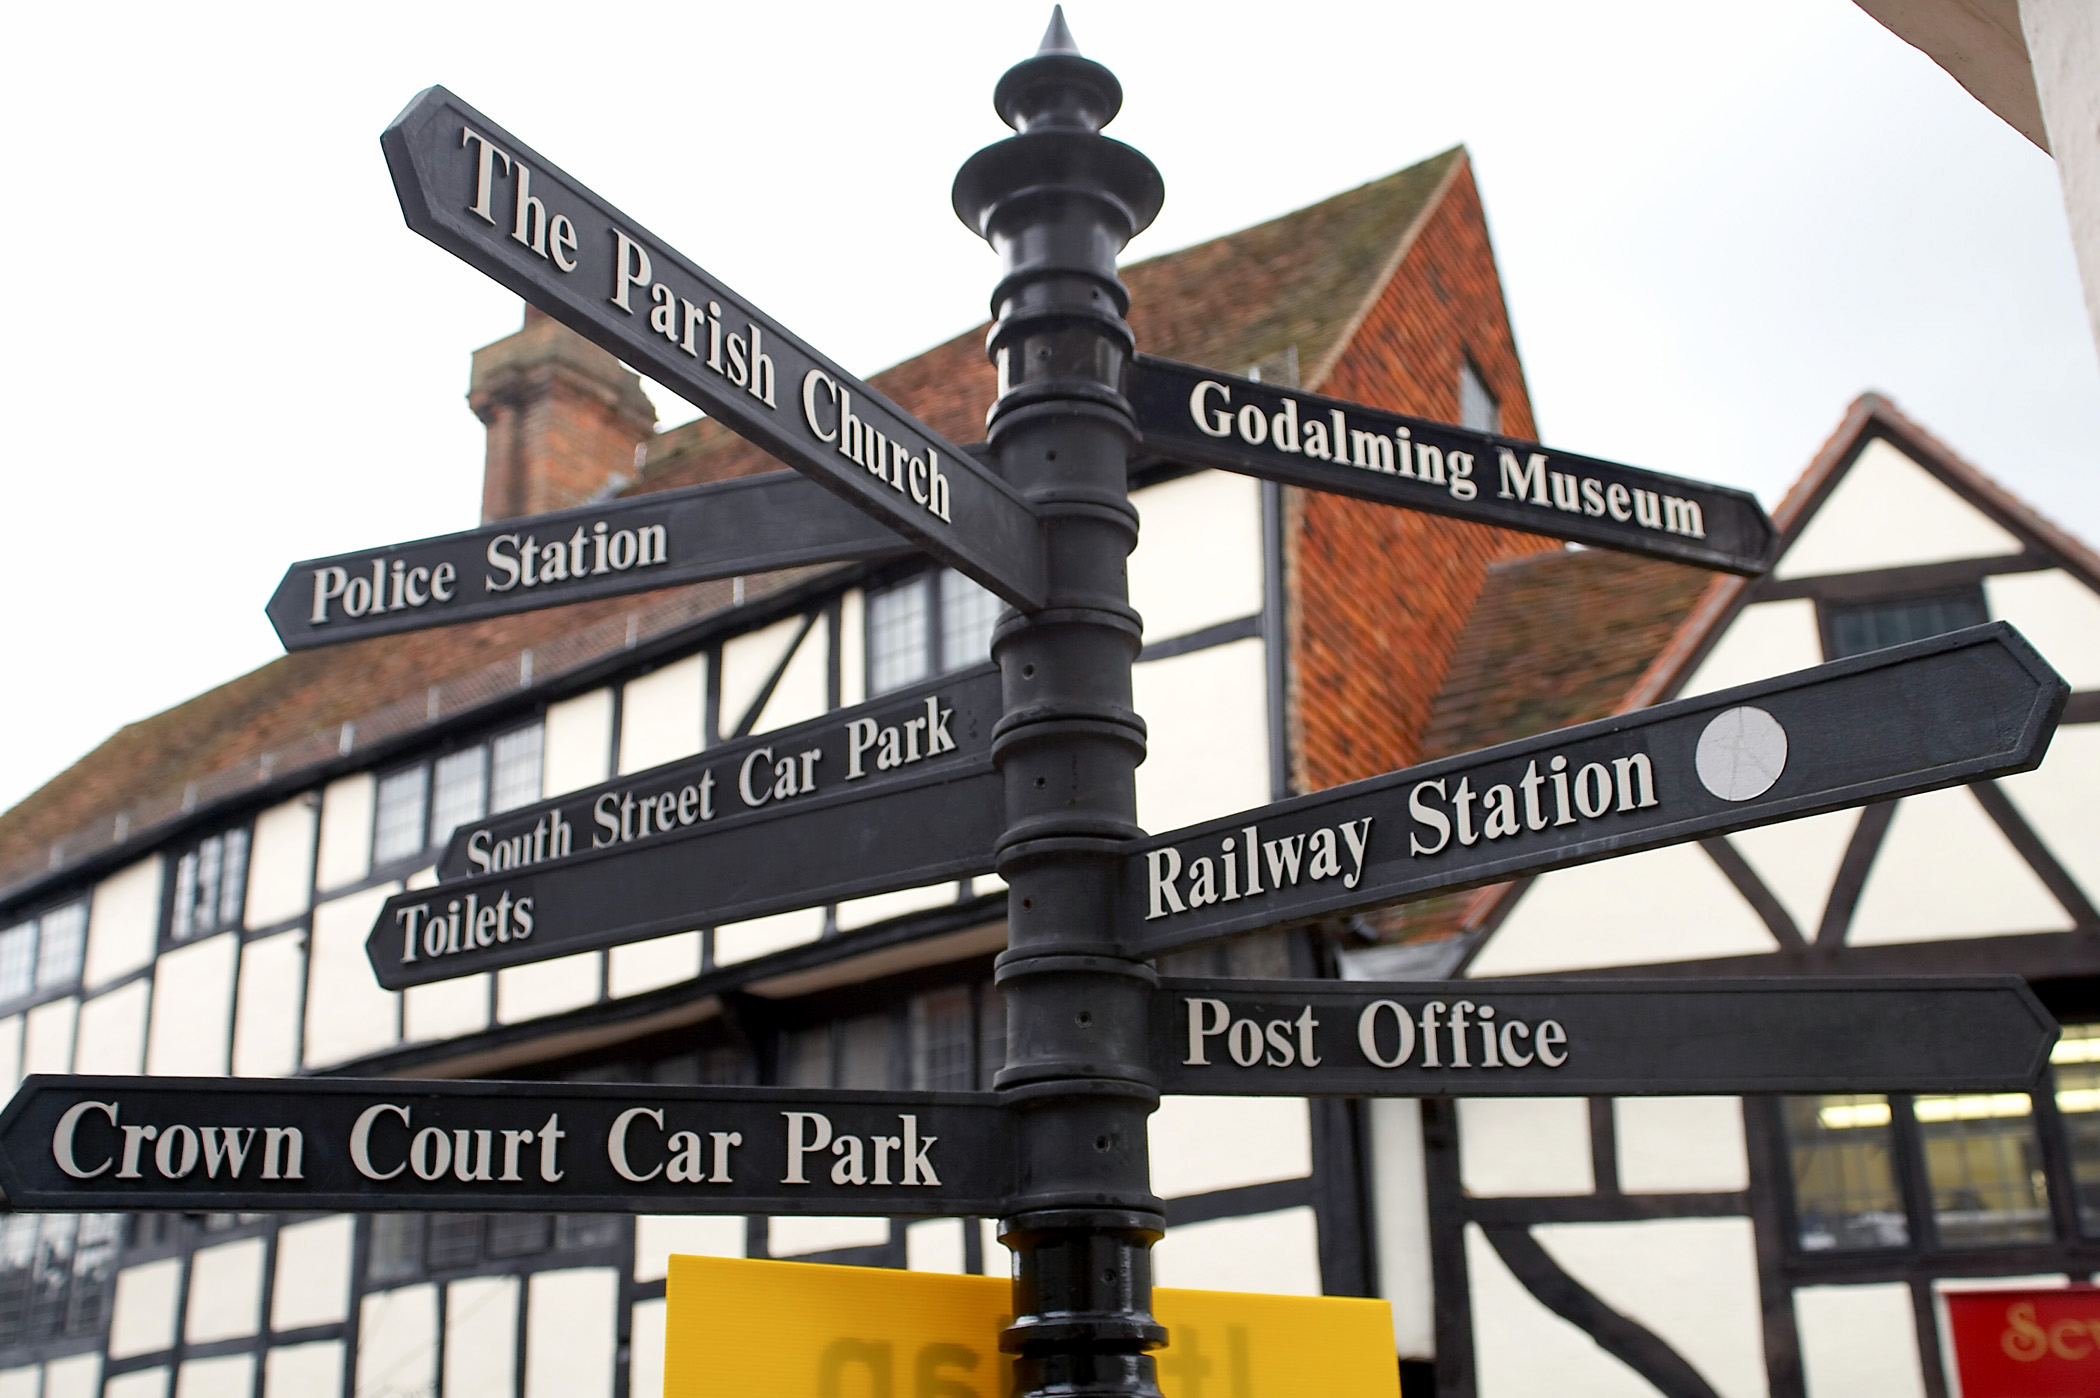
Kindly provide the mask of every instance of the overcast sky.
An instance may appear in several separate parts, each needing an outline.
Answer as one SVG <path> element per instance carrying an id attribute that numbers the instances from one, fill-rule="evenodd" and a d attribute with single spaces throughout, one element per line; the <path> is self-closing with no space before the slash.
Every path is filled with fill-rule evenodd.
<path id="1" fill-rule="evenodd" d="M 376 137 L 422 86 L 443 83 L 850 368 L 871 373 L 982 320 L 996 260 L 948 211 L 957 163 L 1004 133 L 988 101 L 995 77 L 1040 38 L 1048 4 L 472 4 L 376 2 L 350 6 L 33 6 L 15 14 L 0 68 L 0 116 L 12 138 L 2 204 L 9 290 L 0 371 L 5 471 L 0 628 L 13 681 L 0 686 L 0 809 L 27 795 L 113 731 L 278 655 L 261 606 L 290 561 L 476 524 L 484 435 L 463 402 L 470 350 L 517 327 L 517 300 L 403 227 Z M 1067 11 L 1082 48 L 1118 72 L 1128 99 L 1111 133 L 1145 150 L 1165 173 L 1166 211 L 1130 252 L 1145 257 L 1271 218 L 1463 142 L 1473 153 L 1543 440 L 1560 448 L 1747 487 L 1773 504 L 1862 389 L 1878 388 L 1970 459 L 2087 540 L 2100 539 L 2100 383 L 2051 162 L 1847 0 L 1737 0 L 1732 5 L 1528 0 L 1075 3 Z M 658 392 L 667 425 L 693 412 Z"/>

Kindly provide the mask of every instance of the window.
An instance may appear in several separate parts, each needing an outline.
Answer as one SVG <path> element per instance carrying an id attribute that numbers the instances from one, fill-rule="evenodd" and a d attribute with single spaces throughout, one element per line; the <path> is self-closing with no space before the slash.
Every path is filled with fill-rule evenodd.
<path id="1" fill-rule="evenodd" d="M 249 847 L 249 831 L 237 828 L 205 838 L 178 859 L 170 919 L 170 940 L 181 942 L 239 924 L 243 908 Z"/>
<path id="2" fill-rule="evenodd" d="M 953 569 L 940 572 L 941 648 L 940 669 L 945 674 L 989 660 L 992 633 L 1001 609 L 998 597 Z"/>
<path id="3" fill-rule="evenodd" d="M 1981 624 L 1989 619 L 1980 588 L 1973 587 L 1954 592 L 1858 604 L 1828 604 L 1825 615 L 1826 645 L 1833 660 Z"/>
<path id="4" fill-rule="evenodd" d="M 1920 1130 L 1937 1240 L 1949 1248 L 2046 1241 L 2053 1235 L 2030 1098 L 2026 1093 L 1917 1096 L 1912 1107 Z"/>
<path id="5" fill-rule="evenodd" d="M 1850 1095 L 1786 1099 L 1784 1109 L 1794 1194 L 1797 1245 L 1804 1252 L 1902 1247 L 1910 1238 L 1896 1177 L 1891 1138 L 1889 1100 L 1884 1096 Z"/>
<path id="6" fill-rule="evenodd" d="M 536 724 L 498 736 L 491 745 L 492 761 L 488 806 L 491 813 L 498 813 L 537 802 L 542 796 L 543 724 Z"/>
<path id="7" fill-rule="evenodd" d="M 70 1336 L 99 1335 L 106 1322 L 123 1215 L 45 1215 L 13 1214 L 0 1223 L 0 1344 L 17 1345 Z"/>
<path id="8" fill-rule="evenodd" d="M 2061 1117 L 2069 1149 L 2073 1190 L 2080 1231 L 2088 1236 L 2100 1236 L 2100 1025 L 2063 1025 L 2062 1036 L 2052 1052 L 2056 1105 Z"/>
<path id="9" fill-rule="evenodd" d="M 922 1090 L 971 1090 L 976 1084 L 972 1048 L 973 1008 L 969 986 L 955 986 L 912 997 L 909 1008 L 911 1038 L 912 1088 Z"/>
<path id="10" fill-rule="evenodd" d="M 420 765 L 384 776 L 377 785 L 373 861 L 375 865 L 384 865 L 419 854 L 425 849 L 425 800 L 427 788 L 427 769 Z"/>
<path id="11" fill-rule="evenodd" d="M 34 987 L 34 976 L 37 924 L 30 920 L 0 933 L 0 1001 L 11 1001 L 28 995 Z"/>
<path id="12" fill-rule="evenodd" d="M 867 606 L 868 645 L 868 691 L 872 698 L 924 679 L 929 669 L 928 645 L 930 630 L 927 578 L 922 575 L 869 595 Z"/>
<path id="13" fill-rule="evenodd" d="M 435 764 L 430 841 L 433 846 L 442 845 L 458 825 L 481 819 L 484 813 L 488 753 L 486 748 L 478 745 L 440 758 Z"/>
<path id="14" fill-rule="evenodd" d="M 778 1082 L 786 1086 L 961 1091 L 990 1088 L 992 1074 L 1005 1063 L 1004 1001 L 991 983 L 965 983 L 916 992 L 885 1010 L 785 1030 L 778 1036 Z"/>
<path id="15" fill-rule="evenodd" d="M 20 999 L 33 993 L 74 985 L 82 972 L 88 907 L 83 899 L 45 911 L 39 918 L 25 920 L 0 932 L 0 1003 Z"/>
<path id="16" fill-rule="evenodd" d="M 1499 402 L 1469 359 L 1461 361 L 1458 390 L 1461 426 L 1485 432 L 1499 432 L 1501 426 Z"/>
<path id="17" fill-rule="evenodd" d="M 618 1215 L 557 1215 L 507 1212 L 496 1214 L 448 1213 L 417 1214 L 393 1213 L 369 1215 L 366 1282 L 375 1286 L 386 1286 L 428 1274 L 458 1273 L 478 1268 L 489 1262 L 609 1247 L 621 1242 L 621 1221 Z"/>

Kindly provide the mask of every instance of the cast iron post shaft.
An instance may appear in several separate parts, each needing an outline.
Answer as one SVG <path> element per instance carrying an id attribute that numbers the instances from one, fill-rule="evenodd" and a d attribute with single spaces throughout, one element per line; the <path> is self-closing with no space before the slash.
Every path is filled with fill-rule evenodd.
<path id="1" fill-rule="evenodd" d="M 1159 1093 L 1146 1063 L 1145 1002 L 1157 974 L 1120 948 L 1114 898 L 1121 843 L 1135 836 L 1135 769 L 1145 755 L 1145 727 L 1132 705 L 1131 667 L 1140 648 L 1140 620 L 1128 603 L 1126 565 L 1139 525 L 1126 482 L 1137 427 L 1119 387 L 1133 343 L 1115 257 L 1154 216 L 1164 195 L 1158 173 L 1143 155 L 1097 133 L 1120 107 L 1121 87 L 1107 69 L 1080 56 L 1058 12 L 1038 54 L 1011 69 L 998 84 L 994 105 L 1018 134 L 976 153 L 957 174 L 955 210 L 1002 255 L 988 349 L 1001 383 L 987 433 L 1001 470 L 1045 518 L 1049 599 L 1040 611 L 1004 614 L 992 640 L 1005 698 L 992 752 L 1005 781 L 1007 816 L 997 866 L 1009 885 L 1009 945 L 996 970 L 1008 1009 L 1008 1060 L 996 1080 L 1018 1123 L 1019 1182 L 1001 1236 L 1014 1251 L 1014 1320 L 1001 1345 L 1016 1357 L 1017 1392 L 1042 1398 L 1157 1397 L 1152 1351 L 1166 1339 L 1151 1313 L 1150 1249 L 1165 1223 L 1150 1186 L 1146 1130 Z"/>

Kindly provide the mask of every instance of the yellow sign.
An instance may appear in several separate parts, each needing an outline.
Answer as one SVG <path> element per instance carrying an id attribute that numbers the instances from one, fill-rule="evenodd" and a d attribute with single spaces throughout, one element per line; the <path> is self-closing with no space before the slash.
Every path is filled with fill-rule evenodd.
<path id="1" fill-rule="evenodd" d="M 1011 1319 L 1010 1284 L 1004 1279 L 798 1263 L 674 1256 L 669 1265 L 665 1398 L 1009 1398 L 1012 1367 L 997 1349 L 998 1334 Z M 1170 1344 L 1155 1355 L 1164 1398 L 1275 1398 L 1316 1393 L 1325 1398 L 1397 1398 L 1398 1382 L 1389 1307 L 1382 1299 L 1318 1298 L 1160 1288 L 1154 1294 L 1155 1313 L 1169 1331 Z"/>

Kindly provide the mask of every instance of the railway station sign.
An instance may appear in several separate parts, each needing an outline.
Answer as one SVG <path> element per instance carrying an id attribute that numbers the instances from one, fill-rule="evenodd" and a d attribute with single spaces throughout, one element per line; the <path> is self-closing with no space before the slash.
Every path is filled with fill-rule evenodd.
<path id="1" fill-rule="evenodd" d="M 999 1332 L 1013 1320 L 1011 1284 L 1004 1278 L 815 1264 L 673 1255 L 667 1283 L 665 1398 L 728 1394 L 789 1398 L 842 1398 L 846 1395 L 892 1395 L 896 1398 L 1009 1398 L 1011 1361 L 999 1348 Z M 1318 1394 L 1325 1398 L 1399 1398 L 1390 1307 L 1384 1300 L 1161 1288 L 1153 1292 L 1153 1313 L 1168 1331 L 1166 1345 L 1155 1352 L 1161 1398 L 1246 1398 L 1276 1394 Z"/>
<path id="2" fill-rule="evenodd" d="M 1290 925 L 1764 824 L 2032 768 L 2045 754 L 2069 689 L 2016 630 L 1993 623 L 1439 760 L 1154 837 L 1124 859 L 1121 905 L 1134 952 L 1143 955 L 1238 933 Z"/>
<path id="3" fill-rule="evenodd" d="M 290 1080 L 35 1075 L 28 1077 L 0 1117 L 0 1182 L 10 1207 L 40 1210 L 176 1209 L 194 1211 L 396 1210 L 822 1214 L 992 1214 L 1011 1190 L 1012 1158 L 1005 1113 L 988 1093 L 883 1093 L 813 1089 L 311 1078 Z"/>
<path id="4" fill-rule="evenodd" d="M 1182 1094 L 1324 1096 L 1444 1096 L 1673 1095 L 1887 1091 L 2001 1092 L 2030 1090 L 2045 1071 L 2058 1026 L 2019 976 L 1961 978 L 1536 979 L 1385 983 L 1344 981 L 1167 980 L 1152 994 L 1151 1058 L 1163 1092 Z"/>
<path id="5" fill-rule="evenodd" d="M 478 529 L 292 564 L 265 610 L 288 652 L 600 598 L 809 564 L 890 557 L 911 551 L 905 539 L 798 473 L 783 471 L 619 499 L 486 525 Z"/>
<path id="6" fill-rule="evenodd" d="M 462 825 L 453 832 L 436 867 L 440 883 L 566 861 L 582 855 L 686 838 L 706 838 L 738 824 L 784 812 L 806 813 L 831 803 L 989 770 L 992 731 L 1002 710 L 997 668 L 985 665 L 908 688 L 810 722 L 740 738 L 692 756 Z"/>
<path id="7" fill-rule="evenodd" d="M 1535 443 L 1408 416 L 1148 355 L 1137 355 L 1128 372 L 1127 390 L 1147 451 L 1177 462 L 1209 466 L 1299 486 L 1735 573 L 1759 574 L 1771 566 L 1778 534 L 1754 497 L 1747 492 L 1548 449 Z"/>
<path id="8" fill-rule="evenodd" d="M 382 134 L 382 144 L 405 218 L 413 229 L 795 468 L 835 491 L 914 544 L 1018 606 L 1039 606 L 1046 599 L 1041 521 L 1024 497 L 964 451 L 807 344 L 679 252 L 441 86 L 420 93 Z"/>

